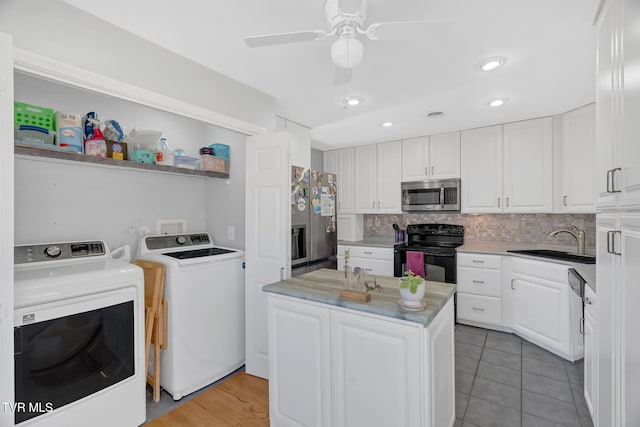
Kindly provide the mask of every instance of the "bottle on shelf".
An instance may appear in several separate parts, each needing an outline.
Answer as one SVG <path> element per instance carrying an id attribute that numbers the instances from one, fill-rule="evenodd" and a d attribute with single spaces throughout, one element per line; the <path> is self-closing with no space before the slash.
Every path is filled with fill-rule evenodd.
<path id="1" fill-rule="evenodd" d="M 168 144 L 167 140 L 163 137 L 158 141 L 155 152 L 155 163 L 159 165 L 174 166 L 174 153 Z"/>

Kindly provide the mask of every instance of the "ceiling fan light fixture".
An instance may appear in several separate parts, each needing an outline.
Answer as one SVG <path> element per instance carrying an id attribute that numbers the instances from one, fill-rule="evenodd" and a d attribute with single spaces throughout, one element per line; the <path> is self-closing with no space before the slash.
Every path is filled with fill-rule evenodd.
<path id="1" fill-rule="evenodd" d="M 331 56 L 335 65 L 342 68 L 353 68 L 360 64 L 363 54 L 363 44 L 357 39 L 350 37 L 342 37 L 334 42 L 331 47 Z"/>
<path id="2" fill-rule="evenodd" d="M 478 68 L 482 71 L 492 71 L 498 68 L 503 65 L 507 62 L 507 57 L 498 56 L 496 57 L 486 58 L 478 64 Z"/>

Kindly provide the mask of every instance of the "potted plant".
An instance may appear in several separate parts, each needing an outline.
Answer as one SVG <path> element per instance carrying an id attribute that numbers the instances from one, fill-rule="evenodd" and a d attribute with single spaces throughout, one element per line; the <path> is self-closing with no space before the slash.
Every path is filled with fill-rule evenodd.
<path id="1" fill-rule="evenodd" d="M 423 304 L 421 300 L 423 298 L 425 291 L 425 284 L 424 279 L 420 276 L 415 275 L 412 271 L 408 270 L 404 272 L 404 277 L 400 279 L 399 291 L 402 298 L 401 305 L 408 307 L 415 308 L 422 307 Z"/>

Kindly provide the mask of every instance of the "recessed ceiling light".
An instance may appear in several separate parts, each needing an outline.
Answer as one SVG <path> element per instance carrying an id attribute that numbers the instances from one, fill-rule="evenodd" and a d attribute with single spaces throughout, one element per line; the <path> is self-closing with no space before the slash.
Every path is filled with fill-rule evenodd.
<path id="1" fill-rule="evenodd" d="M 393 126 L 393 123 L 389 121 L 381 123 L 382 127 L 389 127 Z"/>
<path id="2" fill-rule="evenodd" d="M 444 114 L 443 112 L 439 111 L 434 111 L 436 112 L 431 112 L 427 114 L 426 115 L 427 118 L 439 118 L 443 116 Z"/>
<path id="3" fill-rule="evenodd" d="M 356 106 L 364 102 L 364 98 L 359 96 L 348 96 L 343 99 L 343 104 L 347 106 Z"/>
<path id="4" fill-rule="evenodd" d="M 506 63 L 507 59 L 506 57 L 499 56 L 497 57 L 486 58 L 478 64 L 478 68 L 483 71 L 491 71 L 496 69 Z"/>
<path id="5" fill-rule="evenodd" d="M 494 98 L 488 101 L 488 105 L 492 107 L 497 107 L 501 106 L 510 99 L 505 97 L 500 97 L 498 98 Z"/>

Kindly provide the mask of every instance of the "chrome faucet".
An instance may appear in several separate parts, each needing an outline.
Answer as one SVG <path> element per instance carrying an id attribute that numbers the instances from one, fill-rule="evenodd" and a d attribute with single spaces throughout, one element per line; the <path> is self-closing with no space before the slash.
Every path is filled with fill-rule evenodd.
<path id="1" fill-rule="evenodd" d="M 570 227 L 574 230 L 563 229 L 552 231 L 549 235 L 549 237 L 553 237 L 560 233 L 568 233 L 572 235 L 576 239 L 577 245 L 577 254 L 584 255 L 585 253 L 585 235 L 584 230 L 580 229 L 574 225 Z"/>

